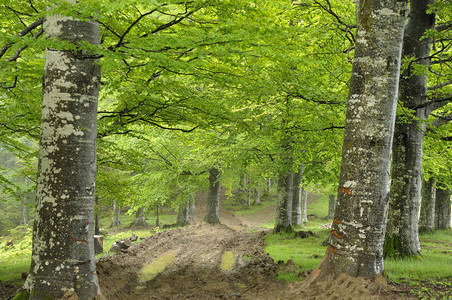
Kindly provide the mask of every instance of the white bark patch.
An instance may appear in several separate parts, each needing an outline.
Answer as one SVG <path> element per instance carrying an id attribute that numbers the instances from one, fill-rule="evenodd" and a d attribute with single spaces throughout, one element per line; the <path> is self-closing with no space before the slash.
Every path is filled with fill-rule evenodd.
<path id="1" fill-rule="evenodd" d="M 52 15 L 54 16 L 49 16 L 47 17 L 45 23 L 44 21 L 43 27 L 45 32 L 48 37 L 58 37 L 64 34 L 63 30 L 62 29 L 62 23 L 66 21 L 71 21 L 74 19 L 71 17 L 59 15 Z"/>
<path id="2" fill-rule="evenodd" d="M 357 183 L 354 181 L 347 181 L 344 183 L 344 187 L 347 188 L 352 188 L 356 187 Z"/>

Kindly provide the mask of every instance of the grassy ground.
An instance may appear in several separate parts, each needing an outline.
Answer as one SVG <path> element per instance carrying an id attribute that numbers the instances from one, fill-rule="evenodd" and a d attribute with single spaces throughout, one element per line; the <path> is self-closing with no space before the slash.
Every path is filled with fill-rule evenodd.
<path id="1" fill-rule="evenodd" d="M 420 238 L 423 255 L 423 259 L 409 259 L 399 260 L 389 259 L 385 261 L 385 269 L 390 280 L 395 282 L 408 284 L 413 288 L 412 292 L 421 299 L 451 299 L 452 281 L 452 231 L 439 231 L 421 235 Z M 325 196 L 308 205 L 309 222 L 302 227 L 295 229 L 299 231 L 310 231 L 315 234 L 304 239 L 297 237 L 293 234 L 281 233 L 276 234 L 272 233 L 267 234 L 265 238 L 267 245 L 265 249 L 275 261 L 287 261 L 292 260 L 298 269 L 282 272 L 277 277 L 288 282 L 303 279 L 303 274 L 312 269 L 319 263 L 325 252 L 325 248 L 319 244 L 328 236 L 329 230 L 324 226 L 332 221 L 322 218 L 327 214 L 329 197 Z M 8 237 L 0 237 L 0 280 L 4 282 L 22 277 L 20 273 L 28 271 L 30 265 L 31 245 L 31 228 L 19 228 L 12 231 Z M 109 228 L 110 222 L 110 216 L 106 215 L 100 219 L 101 231 L 104 237 L 104 253 L 96 256 L 108 255 L 110 247 L 116 240 L 129 238 L 133 232 L 139 237 L 149 236 L 162 229 L 155 227 L 155 211 L 147 216 L 148 223 L 153 227 L 132 229 L 127 227 L 133 222 L 134 215 L 122 215 L 121 219 L 123 226 L 116 228 Z M 238 215 L 257 214 L 261 211 L 269 211 L 276 202 L 268 199 L 261 204 L 248 208 L 244 205 L 236 205 L 232 200 L 225 203 L 225 208 Z M 172 224 L 176 222 L 175 212 L 165 211 L 160 216 L 160 224 Z M 271 229 L 274 225 L 274 219 L 270 219 L 259 225 Z M 437 292 L 433 294 L 432 289 L 443 290 L 443 294 Z M 14 247 L 6 246 L 8 241 L 13 241 Z"/>

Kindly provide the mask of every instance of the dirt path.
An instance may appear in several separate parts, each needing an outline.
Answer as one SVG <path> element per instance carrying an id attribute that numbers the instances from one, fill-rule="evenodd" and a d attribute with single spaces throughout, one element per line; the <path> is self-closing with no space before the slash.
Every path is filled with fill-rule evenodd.
<path id="1" fill-rule="evenodd" d="M 265 245 L 263 238 L 265 230 L 249 230 L 251 225 L 255 224 L 254 216 L 248 216 L 247 222 L 221 208 L 221 225 L 208 225 L 201 221 L 206 208 L 201 206 L 206 202 L 200 199 L 193 220 L 196 224 L 159 233 L 119 254 L 100 258 L 97 262 L 97 270 L 102 293 L 107 300 L 125 299 L 258 299 L 388 299 L 384 294 L 378 294 L 375 285 L 365 281 L 343 276 L 306 289 L 299 283 L 289 285 L 276 279 L 277 271 L 287 267 L 283 264 L 276 264 L 263 249 Z M 264 209 L 270 214 L 272 207 Z M 262 224 L 262 211 L 258 220 Z"/>

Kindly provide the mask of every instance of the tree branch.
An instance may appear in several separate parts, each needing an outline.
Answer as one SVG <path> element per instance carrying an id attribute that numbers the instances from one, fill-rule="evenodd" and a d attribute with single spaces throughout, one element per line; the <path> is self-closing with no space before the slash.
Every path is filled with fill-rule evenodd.
<path id="1" fill-rule="evenodd" d="M 442 88 L 451 84 L 452 84 L 452 80 L 448 80 L 450 81 L 446 81 L 442 83 L 438 84 L 434 86 L 427 87 L 427 90 L 433 90 Z"/>

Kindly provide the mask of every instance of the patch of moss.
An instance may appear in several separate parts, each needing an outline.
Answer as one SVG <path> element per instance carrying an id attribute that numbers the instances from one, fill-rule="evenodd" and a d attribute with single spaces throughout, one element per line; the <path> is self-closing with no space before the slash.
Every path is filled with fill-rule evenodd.
<path id="1" fill-rule="evenodd" d="M 149 264 L 145 266 L 139 271 L 138 275 L 141 282 L 149 281 L 156 277 L 160 273 L 164 271 L 166 267 L 174 263 L 175 262 L 175 258 L 179 251 L 177 250 L 169 250 L 157 258 Z"/>
<path id="2" fill-rule="evenodd" d="M 222 256 L 220 267 L 221 270 L 224 271 L 231 271 L 233 268 L 235 264 L 235 255 L 233 252 L 229 251 L 225 251 Z"/>

